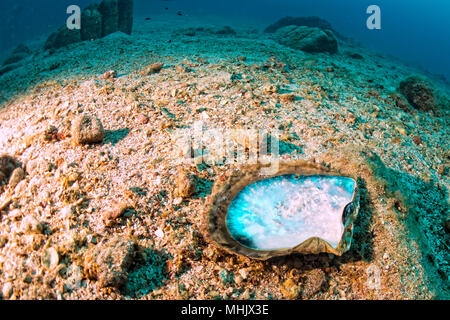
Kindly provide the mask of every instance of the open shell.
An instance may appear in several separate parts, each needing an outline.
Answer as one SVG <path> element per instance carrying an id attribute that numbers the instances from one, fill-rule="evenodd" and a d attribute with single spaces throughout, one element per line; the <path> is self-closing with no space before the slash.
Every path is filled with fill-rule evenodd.
<path id="1" fill-rule="evenodd" d="M 211 195 L 209 199 L 205 217 L 206 218 L 205 225 L 208 238 L 227 251 L 236 254 L 256 259 L 263 260 L 278 256 L 288 255 L 292 253 L 310 254 L 329 253 L 340 255 L 350 249 L 354 223 L 356 219 L 359 209 L 359 193 L 358 182 L 356 178 L 333 170 L 324 166 L 314 163 L 303 161 L 292 161 L 288 162 L 281 162 L 277 174 L 261 176 L 261 169 L 265 167 L 261 164 L 246 167 L 241 170 L 235 170 L 226 177 L 222 177 L 214 187 Z M 317 237 L 313 237 L 306 240 L 292 248 L 268 250 L 263 250 L 253 249 L 245 246 L 233 238 L 228 229 L 226 220 L 229 206 L 238 193 L 247 186 L 261 180 L 268 179 L 276 176 L 289 175 L 292 174 L 305 176 L 322 175 L 339 176 L 351 178 L 355 181 L 355 187 L 353 195 L 353 199 L 345 208 L 342 214 L 344 227 L 343 234 L 340 241 L 336 247 L 331 246 L 329 243 Z"/>

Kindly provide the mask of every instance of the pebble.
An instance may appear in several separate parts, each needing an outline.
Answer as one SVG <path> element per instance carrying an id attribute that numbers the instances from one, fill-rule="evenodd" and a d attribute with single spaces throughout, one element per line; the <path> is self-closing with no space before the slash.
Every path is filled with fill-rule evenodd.
<path id="1" fill-rule="evenodd" d="M 105 131 L 101 122 L 97 117 L 85 114 L 80 116 L 73 122 L 72 127 L 72 136 L 77 144 L 87 144 L 98 143 L 102 141 L 105 135 Z"/>
<path id="2" fill-rule="evenodd" d="M 41 233 L 43 230 L 43 225 L 34 217 L 30 215 L 27 215 L 22 221 L 21 226 L 21 230 L 22 232 L 27 234 L 32 233 Z"/>
<path id="3" fill-rule="evenodd" d="M 51 269 L 55 268 L 59 263 L 59 257 L 58 253 L 56 249 L 52 247 L 49 248 L 45 250 L 41 260 L 42 264 L 48 268 Z"/>
<path id="4" fill-rule="evenodd" d="M 143 76 L 149 75 L 153 74 L 158 73 L 160 72 L 164 65 L 164 63 L 160 62 L 156 63 L 155 63 L 151 65 L 150 65 L 143 70 L 142 70 L 140 74 Z"/>
<path id="5" fill-rule="evenodd" d="M 133 263 L 136 253 L 136 249 L 135 244 L 131 240 L 125 239 L 120 236 L 112 236 L 114 237 L 104 243 L 97 244 L 97 245 L 86 252 L 84 259 L 84 269 L 88 279 L 96 280 L 101 287 L 119 287 L 124 284 L 127 278 L 129 269 Z"/>
<path id="6" fill-rule="evenodd" d="M 422 143 L 422 138 L 419 136 L 413 136 L 413 138 L 412 138 L 415 144 L 417 145 L 421 145 Z"/>
<path id="7" fill-rule="evenodd" d="M 312 271 L 307 275 L 307 278 L 305 282 L 304 289 L 302 295 L 306 298 L 311 298 L 318 293 L 319 293 L 326 283 L 327 282 L 325 273 L 321 269 L 317 269 Z"/>
<path id="8" fill-rule="evenodd" d="M 7 299 L 10 298 L 13 292 L 13 287 L 11 283 L 12 282 L 8 282 L 4 284 L 2 288 L 2 297 L 3 299 Z"/>
<path id="9" fill-rule="evenodd" d="M 19 183 L 21 181 L 22 181 L 25 175 L 25 173 L 23 169 L 21 168 L 16 168 L 12 173 L 10 178 L 9 181 L 9 185 L 11 188 L 15 188 Z"/>
<path id="10" fill-rule="evenodd" d="M 248 270 L 244 268 L 245 269 L 240 269 L 239 272 L 240 275 L 244 280 L 247 279 L 248 275 Z"/>
<path id="11" fill-rule="evenodd" d="M 284 298 L 290 300 L 294 300 L 298 298 L 300 293 L 300 287 L 291 279 L 286 279 L 288 280 L 284 281 L 280 287 L 281 293 L 283 294 Z"/>
<path id="12" fill-rule="evenodd" d="M 137 117 L 138 123 L 142 124 L 146 124 L 150 121 L 149 120 L 148 116 L 141 114 L 140 113 Z"/>
<path id="13" fill-rule="evenodd" d="M 51 167 L 51 164 L 46 160 L 42 158 L 35 158 L 37 159 L 29 160 L 26 164 L 26 173 L 31 176 L 37 175 L 39 174 L 43 174 L 46 172 L 50 171 Z"/>
<path id="14" fill-rule="evenodd" d="M 0 200 L 0 211 L 1 211 L 7 208 L 12 201 L 12 198 L 8 196 L 5 197 L 1 199 Z"/>
<path id="15" fill-rule="evenodd" d="M 175 187 L 176 185 L 174 192 L 176 197 L 186 198 L 191 196 L 194 192 L 196 188 L 196 181 L 195 177 L 183 169 L 180 169 L 177 174 L 175 182 Z"/>
<path id="16" fill-rule="evenodd" d="M 102 214 L 103 220 L 104 221 L 106 225 L 110 225 L 117 219 L 123 215 L 124 213 L 129 207 L 128 203 L 119 201 L 114 201 L 109 207 L 104 210 Z"/>
<path id="17" fill-rule="evenodd" d="M 103 78 L 106 80 L 115 78 L 117 76 L 117 72 L 113 70 L 110 70 L 108 71 L 103 74 Z"/>
<path id="18" fill-rule="evenodd" d="M 0 183 L 4 180 L 8 178 L 16 167 L 17 167 L 17 163 L 15 159 L 12 157 L 8 155 L 5 154 L 0 156 Z"/>
<path id="19" fill-rule="evenodd" d="M 165 237 L 164 236 L 164 232 L 160 229 L 156 230 L 155 233 L 156 237 L 161 238 Z"/>

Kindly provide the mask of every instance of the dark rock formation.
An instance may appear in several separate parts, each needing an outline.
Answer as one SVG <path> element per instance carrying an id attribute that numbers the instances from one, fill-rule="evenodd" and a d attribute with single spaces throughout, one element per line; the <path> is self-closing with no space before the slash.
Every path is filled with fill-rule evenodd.
<path id="1" fill-rule="evenodd" d="M 102 21 L 102 35 L 103 37 L 119 30 L 119 11 L 118 0 L 103 0 L 99 7 L 100 12 L 103 18 Z"/>
<path id="2" fill-rule="evenodd" d="M 434 109 L 436 105 L 436 101 L 433 92 L 429 83 L 425 80 L 417 76 L 411 76 L 400 83 L 398 91 L 403 94 L 411 105 L 412 106 L 417 109 L 426 111 Z"/>
<path id="3" fill-rule="evenodd" d="M 22 60 L 27 57 L 31 54 L 31 50 L 26 46 L 23 44 L 19 44 L 14 50 L 9 57 L 5 60 L 3 64 L 4 66 L 7 65 L 19 62 L 21 60 Z"/>
<path id="4" fill-rule="evenodd" d="M 236 31 L 229 26 L 224 26 L 224 27 L 216 31 L 215 34 L 222 35 L 235 35 L 237 34 Z"/>
<path id="5" fill-rule="evenodd" d="M 99 4 L 93 4 L 88 7 L 84 9 L 81 15 L 81 41 L 88 40 L 97 39 L 102 37 L 102 15 L 99 10 Z"/>
<path id="6" fill-rule="evenodd" d="M 45 49 L 58 49 L 66 46 L 73 43 L 80 42 L 81 40 L 81 31 L 77 29 L 69 30 L 66 25 L 61 26 L 56 32 L 52 33 L 47 40 L 44 46 Z"/>
<path id="7" fill-rule="evenodd" d="M 289 16 L 279 20 L 275 23 L 266 28 L 264 32 L 269 33 L 274 33 L 279 29 L 283 27 L 291 25 L 300 26 L 315 27 L 319 28 L 323 30 L 330 30 L 336 33 L 329 22 L 321 18 L 313 16 L 314 17 L 289 17 Z"/>
<path id="8" fill-rule="evenodd" d="M 50 35 L 45 45 L 44 49 L 57 49 L 80 41 L 96 39 L 103 37 L 115 32 L 120 31 L 131 35 L 133 22 L 133 0 L 104 0 L 99 4 L 93 4 L 84 9 L 81 14 L 81 30 L 69 30 L 65 25 Z"/>
<path id="9" fill-rule="evenodd" d="M 322 52 L 335 53 L 338 51 L 338 43 L 332 31 L 328 30 L 323 30 L 319 28 L 312 28 L 303 26 L 299 27 L 291 25 L 291 26 L 284 27 L 278 30 L 275 35 L 275 40 L 282 44 L 292 48 L 311 53 L 318 53 Z"/>
<path id="10" fill-rule="evenodd" d="M 8 72 L 18 68 L 23 65 L 20 63 L 11 63 L 13 64 L 8 64 L 0 68 L 0 76 Z"/>
<path id="11" fill-rule="evenodd" d="M 132 30 L 133 22 L 133 0 L 119 0 L 118 5 L 119 18 L 118 23 L 118 30 L 127 34 L 131 34 Z"/>

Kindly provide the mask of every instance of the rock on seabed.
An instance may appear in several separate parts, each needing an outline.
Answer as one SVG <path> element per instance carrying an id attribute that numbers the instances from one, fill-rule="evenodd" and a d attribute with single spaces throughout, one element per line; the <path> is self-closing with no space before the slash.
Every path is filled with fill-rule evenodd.
<path id="1" fill-rule="evenodd" d="M 105 132 L 102 124 L 100 120 L 96 117 L 89 115 L 82 115 L 76 119 L 72 125 L 72 136 L 75 142 L 79 144 L 88 144 L 101 142 L 105 136 Z"/>
<path id="2" fill-rule="evenodd" d="M 279 29 L 275 34 L 275 39 L 281 44 L 292 48 L 310 53 L 316 53 L 327 52 L 332 54 L 338 52 L 338 43 L 332 31 L 328 30 L 323 30 L 319 28 L 300 26 L 287 26 Z"/>
<path id="3" fill-rule="evenodd" d="M 415 108 L 426 111 L 431 110 L 435 107 L 436 103 L 433 91 L 427 81 L 417 76 L 411 76 L 400 83 L 399 92 L 403 94 L 411 105 Z"/>

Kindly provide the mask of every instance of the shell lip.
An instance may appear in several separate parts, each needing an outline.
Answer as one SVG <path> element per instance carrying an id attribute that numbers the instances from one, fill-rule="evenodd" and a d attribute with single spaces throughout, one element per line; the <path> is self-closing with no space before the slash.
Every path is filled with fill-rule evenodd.
<path id="1" fill-rule="evenodd" d="M 331 253 L 339 256 L 350 249 L 353 230 L 353 225 L 359 210 L 359 200 L 360 202 L 358 178 L 338 172 L 317 164 L 304 161 L 293 161 L 291 162 L 280 163 L 280 168 L 276 174 L 269 176 L 260 176 L 258 173 L 262 165 L 256 165 L 245 168 L 238 172 L 234 172 L 223 185 L 215 186 L 207 213 L 208 228 L 209 238 L 219 246 L 231 253 L 259 260 L 266 260 L 274 257 L 288 255 L 293 253 L 308 254 Z M 229 230 L 226 221 L 226 217 L 228 213 L 228 208 L 232 200 L 246 186 L 255 182 L 277 176 L 288 175 L 288 174 L 301 175 L 305 176 L 322 175 L 345 177 L 350 178 L 355 182 L 354 187 L 352 200 L 344 208 L 342 215 L 342 222 L 344 226 L 341 238 L 336 248 L 325 240 L 318 237 L 311 237 L 293 247 L 278 249 L 257 249 L 251 248 L 234 239 Z"/>

